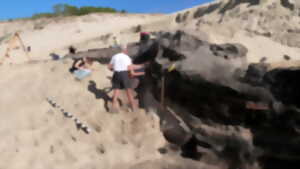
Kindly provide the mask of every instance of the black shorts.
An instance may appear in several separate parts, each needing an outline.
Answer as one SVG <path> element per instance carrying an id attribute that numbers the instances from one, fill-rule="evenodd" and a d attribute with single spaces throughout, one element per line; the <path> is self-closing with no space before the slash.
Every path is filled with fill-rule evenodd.
<path id="1" fill-rule="evenodd" d="M 115 89 L 127 89 L 131 88 L 131 81 L 129 76 L 129 72 L 127 71 L 122 71 L 120 72 L 114 72 L 112 79 L 112 88 Z"/>

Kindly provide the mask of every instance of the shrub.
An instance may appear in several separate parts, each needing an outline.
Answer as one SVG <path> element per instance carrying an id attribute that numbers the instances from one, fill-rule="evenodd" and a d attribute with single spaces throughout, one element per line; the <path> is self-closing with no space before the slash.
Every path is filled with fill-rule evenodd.
<path id="1" fill-rule="evenodd" d="M 53 12 L 51 13 L 39 13 L 35 14 L 31 17 L 32 19 L 43 18 L 47 18 L 59 16 L 77 16 L 86 15 L 92 13 L 115 13 L 119 12 L 122 13 L 126 13 L 128 12 L 124 10 L 118 11 L 116 9 L 108 7 L 101 7 L 85 6 L 78 8 L 78 7 L 66 4 L 57 4 L 53 6 Z"/>

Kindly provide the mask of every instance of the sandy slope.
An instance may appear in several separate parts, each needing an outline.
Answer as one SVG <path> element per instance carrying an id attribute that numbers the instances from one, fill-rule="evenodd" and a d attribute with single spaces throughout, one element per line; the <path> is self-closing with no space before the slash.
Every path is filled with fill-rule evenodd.
<path id="1" fill-rule="evenodd" d="M 42 62 L 34 64 L 25 64 L 9 67 L 9 72 L 6 67 L 0 67 L 0 74 L 4 75 L 8 72 L 7 76 L 0 83 L 1 88 L 0 107 L 1 116 L 0 121 L 0 132 L 1 138 L 0 147 L 1 155 L 0 168 L 14 169 L 21 168 L 25 169 L 54 168 L 117 168 L 121 165 L 126 168 L 127 163 L 131 165 L 147 160 L 159 159 L 161 156 L 157 149 L 164 146 L 165 142 L 159 130 L 158 118 L 153 113 L 147 114 L 144 112 L 139 113 L 123 112 L 119 114 L 111 114 L 106 112 L 101 94 L 105 97 L 105 92 L 101 92 L 100 90 L 110 85 L 108 77 L 111 73 L 107 71 L 105 67 L 97 65 L 97 71 L 88 79 L 82 82 L 75 81 L 71 74 L 69 74 L 67 68 L 69 63 Z M 49 95 L 66 110 L 72 112 L 82 121 L 92 128 L 92 133 L 87 135 L 81 131 L 77 131 L 75 124 L 72 120 L 64 118 L 62 113 L 50 107 L 44 98 Z M 96 84 L 94 93 L 89 90 L 90 80 L 95 82 Z M 101 95 L 95 99 L 95 94 Z"/>
<path id="2" fill-rule="evenodd" d="M 138 39 L 138 34 L 134 35 L 131 35 L 133 31 L 129 31 L 138 25 L 151 22 L 160 19 L 160 15 L 117 14 L 116 14 L 93 14 L 79 17 L 72 17 L 48 19 L 41 19 L 32 21 L 28 20 L 5 23 L 0 23 L 0 35 L 3 36 L 11 34 L 17 31 L 21 32 L 20 34 L 26 46 L 31 46 L 32 50 L 30 54 L 33 59 L 43 59 L 49 55 L 49 53 L 53 52 L 61 54 L 65 54 L 67 50 L 66 50 L 70 45 L 74 45 L 81 50 L 92 48 L 104 47 L 112 44 L 112 36 L 118 36 L 119 43 L 126 43 Z M 13 64 L 22 62 L 26 59 L 21 49 L 11 51 Z M 7 43 L 4 41 L 0 47 L 0 55 L 3 56 L 7 47 Z M 104 43 L 101 39 L 101 36 L 104 36 L 108 34 L 112 35 Z M 126 36 L 126 31 L 131 33 L 130 37 Z M 124 37 L 120 35 L 124 33 Z"/>
<path id="3" fill-rule="evenodd" d="M 158 115 L 152 112 L 147 113 L 142 110 L 138 113 L 127 112 L 127 100 L 123 100 L 122 112 L 115 114 L 107 113 L 106 106 L 110 107 L 109 99 L 112 93 L 107 90 L 110 86 L 110 79 L 112 74 L 104 65 L 94 64 L 95 70 L 91 76 L 82 81 L 76 81 L 68 71 L 72 60 L 56 61 L 45 61 L 30 63 L 23 63 L 16 65 L 0 66 L 0 74 L 4 79 L 0 81 L 1 92 L 0 103 L 0 138 L 0 168 L 11 169 L 62 169 L 66 168 L 83 169 L 117 169 L 121 168 L 128 169 L 144 169 L 176 167 L 191 167 L 196 169 L 205 167 L 216 168 L 212 166 L 180 157 L 179 152 L 171 152 L 165 155 L 160 153 L 159 149 L 165 147 L 167 144 L 160 130 Z M 67 111 L 72 113 L 82 122 L 90 127 L 92 131 L 89 135 L 77 129 L 73 120 L 65 117 L 58 109 L 52 108 L 45 98 L 49 97 Z"/>

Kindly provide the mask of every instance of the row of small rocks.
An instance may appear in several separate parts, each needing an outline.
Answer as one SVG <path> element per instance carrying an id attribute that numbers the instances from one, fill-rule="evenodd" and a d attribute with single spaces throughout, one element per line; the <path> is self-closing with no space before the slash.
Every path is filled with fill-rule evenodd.
<path id="1" fill-rule="evenodd" d="M 53 101 L 53 99 L 47 98 L 46 99 L 47 101 L 52 107 L 57 109 L 63 113 L 64 117 L 69 118 L 73 120 L 74 120 L 75 123 L 78 130 L 82 130 L 83 131 L 87 134 L 90 134 L 91 133 L 91 129 L 86 125 L 83 123 L 71 113 L 66 111 L 63 108 Z"/>

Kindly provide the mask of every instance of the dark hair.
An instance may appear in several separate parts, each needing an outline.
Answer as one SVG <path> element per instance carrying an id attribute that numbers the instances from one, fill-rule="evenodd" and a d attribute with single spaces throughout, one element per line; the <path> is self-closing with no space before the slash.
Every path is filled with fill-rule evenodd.
<path id="1" fill-rule="evenodd" d="M 70 46 L 69 49 L 69 53 L 74 54 L 76 53 L 76 48 L 75 48 L 72 46 Z"/>

